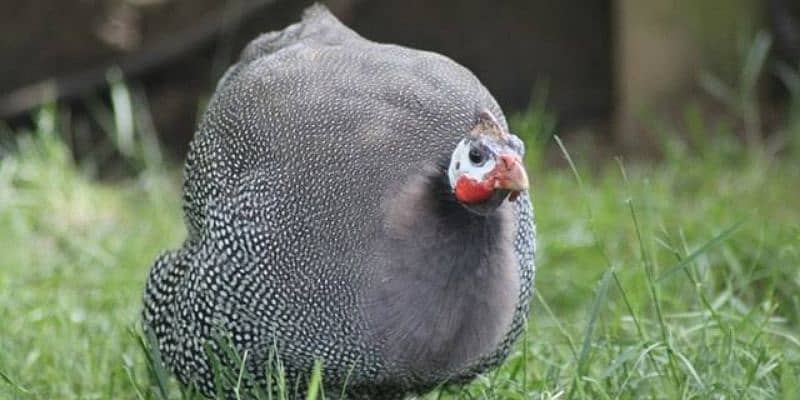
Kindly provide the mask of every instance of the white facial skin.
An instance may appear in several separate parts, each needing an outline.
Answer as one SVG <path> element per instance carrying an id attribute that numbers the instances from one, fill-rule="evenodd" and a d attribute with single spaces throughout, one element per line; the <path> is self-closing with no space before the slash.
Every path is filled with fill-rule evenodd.
<path id="1" fill-rule="evenodd" d="M 457 180 L 460 176 L 465 175 L 478 182 L 483 181 L 486 174 L 490 172 L 495 166 L 495 161 L 493 157 L 489 156 L 484 156 L 484 160 L 477 164 L 470 160 L 469 156 L 471 145 L 469 139 L 463 139 L 456 147 L 452 155 L 450 164 L 448 170 L 448 176 L 451 187 L 455 188 Z"/>

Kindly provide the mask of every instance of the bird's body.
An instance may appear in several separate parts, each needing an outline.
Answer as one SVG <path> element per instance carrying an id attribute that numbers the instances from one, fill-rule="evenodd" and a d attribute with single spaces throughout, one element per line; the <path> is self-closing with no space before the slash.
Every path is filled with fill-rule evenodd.
<path id="1" fill-rule="evenodd" d="M 439 383 L 464 381 L 502 361 L 525 324 L 533 277 L 534 228 L 532 211 L 526 191 L 515 202 L 503 201 L 491 214 L 476 213 L 455 199 L 446 171 L 455 146 L 473 129 L 481 112 L 499 117 L 497 125 L 507 130 L 497 103 L 472 74 L 449 59 L 435 54 L 367 41 L 340 24 L 328 11 L 316 6 L 298 24 L 254 40 L 220 82 L 190 148 L 185 170 L 184 205 L 188 234 L 184 247 L 160 257 L 150 273 L 144 297 L 144 323 L 154 336 L 163 360 L 182 382 L 198 385 L 205 393 L 213 393 L 214 381 L 205 347 L 218 348 L 217 334 L 227 335 L 253 375 L 261 377 L 274 352 L 283 363 L 289 380 L 307 375 L 317 359 L 322 362 L 325 387 L 346 386 L 351 397 L 390 398 L 427 390 Z"/>

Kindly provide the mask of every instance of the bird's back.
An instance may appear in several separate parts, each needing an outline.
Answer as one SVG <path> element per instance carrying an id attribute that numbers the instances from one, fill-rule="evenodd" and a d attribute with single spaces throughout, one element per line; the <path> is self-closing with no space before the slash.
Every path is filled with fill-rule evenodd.
<path id="1" fill-rule="evenodd" d="M 185 203 L 195 231 L 202 223 L 202 209 L 209 200 L 237 186 L 242 175 L 260 169 L 269 169 L 280 174 L 282 180 L 294 182 L 291 186 L 274 188 L 276 195 L 290 196 L 304 209 L 330 212 L 338 204 L 348 209 L 374 210 L 381 191 L 403 174 L 408 166 L 441 153 L 459 141 L 476 107 L 485 104 L 502 115 L 492 97 L 471 73 L 451 60 L 437 54 L 367 41 L 343 25 L 322 7 L 312 7 L 301 22 L 282 31 L 265 34 L 255 40 L 244 50 L 240 62 L 232 67 L 220 83 L 190 150 L 187 171 L 187 193 L 197 193 Z M 344 183 L 350 192 L 363 190 L 360 196 L 341 198 Z M 353 201 L 373 202 L 371 207 Z M 327 194 L 340 196 L 323 199 Z"/>

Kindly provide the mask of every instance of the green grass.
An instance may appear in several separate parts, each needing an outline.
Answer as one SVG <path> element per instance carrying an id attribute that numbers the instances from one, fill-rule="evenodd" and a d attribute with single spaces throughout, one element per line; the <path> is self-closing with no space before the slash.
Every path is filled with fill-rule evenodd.
<path id="1" fill-rule="evenodd" d="M 673 137 L 664 141 L 666 157 L 662 162 L 628 164 L 614 159 L 589 166 L 587 146 L 570 145 L 572 165 L 544 160 L 565 159 L 555 140 L 544 140 L 536 139 L 546 151 L 530 152 L 529 165 L 538 228 L 537 289 L 527 333 L 503 367 L 480 378 L 464 389 L 446 389 L 428 398 L 547 399 L 723 398 L 800 399 L 800 164 L 795 156 L 772 157 L 759 149 L 747 150 L 726 136 L 690 145 Z M 18 135 L 0 162 L 0 398 L 182 398 L 174 381 L 159 389 L 136 335 L 141 292 L 148 269 L 159 251 L 179 245 L 185 233 L 180 213 L 180 168 L 138 158 L 133 176 L 108 183 L 92 178 L 91 162 L 76 163 L 65 145 L 52 108 L 40 112 L 34 132 Z M 532 138 L 531 130 L 552 129 L 553 123 L 534 112 L 513 120 L 520 133 Z M 126 151 L 137 155 L 129 120 L 125 135 Z"/>

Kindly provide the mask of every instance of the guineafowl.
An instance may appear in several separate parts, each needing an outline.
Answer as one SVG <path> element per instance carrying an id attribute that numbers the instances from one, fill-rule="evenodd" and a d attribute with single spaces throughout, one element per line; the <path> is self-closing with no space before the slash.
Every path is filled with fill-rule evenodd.
<path id="1" fill-rule="evenodd" d="M 366 40 L 343 25 L 323 6 L 312 6 L 298 24 L 255 38 L 221 79 L 190 146 L 185 166 L 184 210 L 188 236 L 181 248 L 159 256 L 149 274 L 144 294 L 143 325 L 163 363 L 181 382 L 211 396 L 220 391 L 219 370 L 236 358 L 254 386 L 262 385 L 274 360 L 280 362 L 285 379 L 301 388 L 318 361 L 327 392 L 352 398 L 393 399 L 426 392 L 443 383 L 463 383 L 502 362 L 525 326 L 534 275 L 534 226 L 521 140 L 509 132 L 503 113 L 486 88 L 466 69 L 442 55 Z"/>

